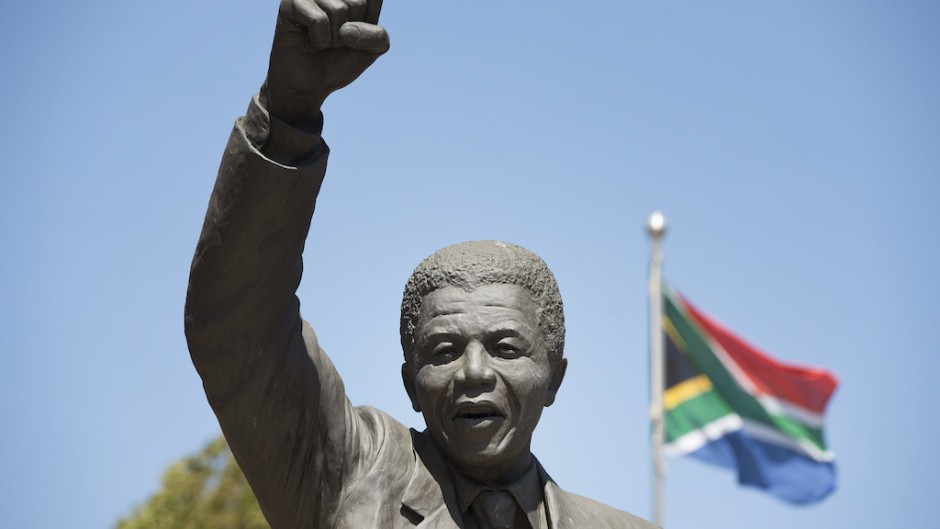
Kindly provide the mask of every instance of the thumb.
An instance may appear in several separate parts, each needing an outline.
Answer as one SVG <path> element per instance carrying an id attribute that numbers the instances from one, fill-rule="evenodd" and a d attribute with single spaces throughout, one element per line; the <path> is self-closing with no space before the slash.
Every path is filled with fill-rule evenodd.
<path id="1" fill-rule="evenodd" d="M 347 22 L 342 25 L 339 32 L 339 36 L 341 43 L 345 46 L 353 49 L 365 51 L 380 55 L 386 52 L 389 48 L 389 38 L 387 33 L 383 27 L 363 22 Z"/>

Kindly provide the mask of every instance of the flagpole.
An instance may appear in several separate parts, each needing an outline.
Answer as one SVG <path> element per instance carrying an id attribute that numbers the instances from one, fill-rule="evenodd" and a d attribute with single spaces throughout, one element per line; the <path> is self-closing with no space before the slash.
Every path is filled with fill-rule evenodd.
<path id="1" fill-rule="evenodd" d="M 662 311 L 662 280 L 661 276 L 662 260 L 661 242 L 666 230 L 666 219 L 660 211 L 654 211 L 646 224 L 651 243 L 651 250 L 649 274 L 650 342 L 650 364 L 651 368 L 650 383 L 650 415 L 652 427 L 651 452 L 652 460 L 652 500 L 653 522 L 660 526 L 664 525 L 662 484 L 664 477 L 664 464 L 662 458 L 662 450 L 664 438 L 663 388 L 665 379 L 664 365 Z"/>

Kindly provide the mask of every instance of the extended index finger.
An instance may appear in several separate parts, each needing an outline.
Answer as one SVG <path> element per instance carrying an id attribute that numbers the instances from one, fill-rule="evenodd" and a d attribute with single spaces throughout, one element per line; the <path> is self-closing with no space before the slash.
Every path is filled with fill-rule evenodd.
<path id="1" fill-rule="evenodd" d="M 368 4 L 364 21 L 371 24 L 378 24 L 380 13 L 382 8 L 383 0 L 368 0 Z"/>

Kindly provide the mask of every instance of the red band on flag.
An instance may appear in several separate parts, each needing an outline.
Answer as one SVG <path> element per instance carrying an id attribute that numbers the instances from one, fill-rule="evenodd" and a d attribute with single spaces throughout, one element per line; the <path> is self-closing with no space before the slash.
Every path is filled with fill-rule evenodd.
<path id="1" fill-rule="evenodd" d="M 682 297 L 681 301 L 703 331 L 709 334 L 728 354 L 752 382 L 758 394 L 768 395 L 791 403 L 816 413 L 822 414 L 830 397 L 838 383 L 834 375 L 822 369 L 795 366 L 777 361 L 732 333 L 719 323 L 709 318 Z"/>

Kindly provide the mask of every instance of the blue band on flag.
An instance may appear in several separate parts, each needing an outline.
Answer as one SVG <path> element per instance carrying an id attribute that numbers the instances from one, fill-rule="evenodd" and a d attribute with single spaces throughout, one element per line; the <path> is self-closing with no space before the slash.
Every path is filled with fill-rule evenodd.
<path id="1" fill-rule="evenodd" d="M 790 503 L 802 505 L 816 502 L 826 497 L 835 489 L 836 479 L 835 465 L 831 462 L 819 462 L 791 448 L 755 439 L 743 431 L 737 430 L 709 443 L 689 455 L 710 463 L 737 470 L 739 483 L 764 490 Z"/>

